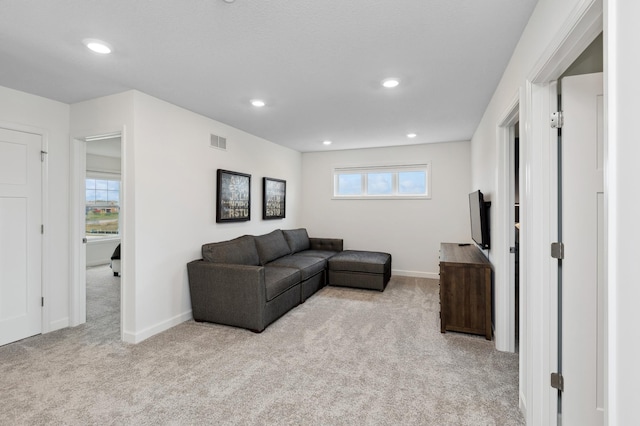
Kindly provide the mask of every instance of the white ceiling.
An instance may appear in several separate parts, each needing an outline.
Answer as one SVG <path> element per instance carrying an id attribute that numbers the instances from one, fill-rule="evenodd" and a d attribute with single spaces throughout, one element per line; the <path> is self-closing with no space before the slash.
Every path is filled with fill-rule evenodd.
<path id="1" fill-rule="evenodd" d="M 464 140 L 470 139 L 494 91 L 537 0 L 238 0 L 230 4 L 222 0 L 1 0 L 0 5 L 0 85 L 70 103 L 135 89 L 301 152 Z M 99 38 L 113 45 L 113 53 L 104 57 L 88 51 L 81 42 L 86 38 Z M 402 84 L 394 89 L 381 88 L 380 81 L 388 77 L 398 77 Z M 268 105 L 258 110 L 248 103 L 252 98 L 263 98 Z M 328 148 L 320 143 L 327 138 L 335 142 Z M 418 133 L 418 138 L 406 139 L 408 132 Z"/>

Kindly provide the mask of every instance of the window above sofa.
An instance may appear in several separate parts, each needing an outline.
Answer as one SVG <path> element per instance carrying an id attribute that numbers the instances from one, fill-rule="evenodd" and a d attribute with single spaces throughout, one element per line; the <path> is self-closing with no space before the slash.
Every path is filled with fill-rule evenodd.
<path id="1" fill-rule="evenodd" d="M 341 167 L 333 169 L 333 199 L 430 199 L 431 165 L 427 164 L 421 164 L 382 166 L 350 167 Z"/>

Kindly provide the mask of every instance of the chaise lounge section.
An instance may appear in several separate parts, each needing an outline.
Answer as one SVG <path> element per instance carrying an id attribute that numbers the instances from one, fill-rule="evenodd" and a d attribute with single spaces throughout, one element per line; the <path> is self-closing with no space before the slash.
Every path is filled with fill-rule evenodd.
<path id="1" fill-rule="evenodd" d="M 328 262 L 328 284 L 332 286 L 342 286 L 374 290 L 384 291 L 391 277 L 391 255 L 388 253 L 367 251 L 351 250 L 345 250 L 332 257 Z"/>

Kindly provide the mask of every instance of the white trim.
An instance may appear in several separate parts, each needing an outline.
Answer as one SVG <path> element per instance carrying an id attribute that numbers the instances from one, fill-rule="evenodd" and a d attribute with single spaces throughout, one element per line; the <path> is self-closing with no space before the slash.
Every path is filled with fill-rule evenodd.
<path id="1" fill-rule="evenodd" d="M 189 310 L 157 324 L 142 330 L 136 333 L 127 331 L 123 331 L 122 336 L 123 341 L 136 344 L 141 342 L 148 338 L 160 333 L 189 320 L 192 319 L 192 311 Z"/>
<path id="2" fill-rule="evenodd" d="M 526 169 L 525 194 L 526 205 L 520 207 L 522 229 L 520 246 L 523 250 L 526 286 L 525 302 L 525 347 L 521 354 L 521 363 L 525 363 L 525 369 L 520 374 L 525 383 L 526 407 L 526 424 L 544 424 L 553 426 L 557 424 L 557 391 L 549 386 L 549 375 L 557 365 L 557 288 L 553 286 L 552 280 L 557 278 L 557 263 L 553 263 L 548 251 L 552 233 L 557 230 L 557 206 L 552 194 L 554 182 L 550 177 L 552 157 L 552 135 L 549 124 L 551 81 L 556 80 L 602 30 L 602 0 L 592 0 L 579 3 L 563 25 L 529 74 L 526 84 L 525 111 L 521 135 L 525 138 L 526 152 L 526 164 L 520 164 Z"/>
<path id="3" fill-rule="evenodd" d="M 366 166 L 340 167 L 334 167 L 332 171 L 332 199 L 337 200 L 422 200 L 431 199 L 431 161 L 419 164 L 370 165 Z M 425 172 L 425 193 L 419 194 L 403 194 L 399 193 L 399 174 L 405 172 Z M 368 194 L 368 180 L 367 175 L 374 173 L 388 173 L 392 174 L 392 187 L 393 193 L 389 194 L 373 195 Z M 357 175 L 361 176 L 361 190 L 360 194 L 338 195 L 338 181 L 337 177 L 341 175 Z"/>
<path id="4" fill-rule="evenodd" d="M 425 278 L 439 280 L 439 273 L 433 272 L 412 271 L 404 270 L 396 270 L 392 269 L 392 276 L 401 276 L 410 277 Z"/>
<path id="5" fill-rule="evenodd" d="M 71 278 L 69 299 L 70 313 L 70 326 L 76 326 L 86 322 L 86 252 L 82 240 L 85 236 L 84 217 L 85 219 L 84 207 L 85 209 L 84 183 L 86 176 L 86 147 L 83 138 L 71 138 L 70 145 L 70 174 L 69 178 L 70 190 L 70 213 L 69 217 L 70 237 L 70 278 Z"/>
<path id="6" fill-rule="evenodd" d="M 527 150 L 529 160 L 527 166 L 531 171 L 525 196 L 526 204 L 526 223 L 521 222 L 521 237 L 526 236 L 528 255 L 524 261 L 528 270 L 527 303 L 526 311 L 527 319 L 527 375 L 529 410 L 527 422 L 531 424 L 543 424 L 553 426 L 557 424 L 557 391 L 550 387 L 549 382 L 550 373 L 557 368 L 557 304 L 552 303 L 556 292 L 557 262 L 550 257 L 550 246 L 556 235 L 557 209 L 552 194 L 552 174 L 556 167 L 551 165 L 554 144 L 552 134 L 558 135 L 549 127 L 549 118 L 553 103 L 558 100 L 550 84 L 535 85 L 528 82 L 528 134 Z"/>
<path id="7" fill-rule="evenodd" d="M 604 355 L 605 367 L 604 375 L 605 391 L 605 425 L 620 425 L 619 419 L 631 413 L 625 410 L 621 414 L 619 404 L 619 377 L 624 366 L 619 367 L 617 360 L 618 348 L 624 349 L 617 342 L 629 336 L 619 336 L 618 314 L 619 310 L 617 297 L 619 293 L 619 274 L 624 277 L 618 266 L 620 241 L 625 239 L 621 235 L 624 222 L 615 214 L 622 205 L 619 190 L 618 174 L 614 170 L 620 165 L 618 148 L 620 143 L 618 132 L 620 116 L 619 105 L 619 96 L 621 92 L 618 79 L 620 70 L 619 34 L 617 30 L 619 22 L 618 1 L 605 1 L 605 36 L 604 49 L 605 53 L 604 72 L 605 113 L 604 117 L 605 129 L 605 169 L 605 247 L 607 247 L 606 276 L 608 288 L 605 298 L 605 310 L 612 315 L 605 315 L 605 351 Z M 637 373 L 631 377 L 637 379 Z"/>
<path id="8" fill-rule="evenodd" d="M 547 240 L 542 247 L 547 249 L 546 260 L 548 264 L 548 310 L 549 334 L 548 338 L 549 356 L 548 364 L 549 368 L 548 378 L 552 372 L 558 371 L 559 359 L 559 347 L 558 343 L 559 333 L 559 305 L 558 290 L 559 282 L 558 278 L 559 270 L 558 261 L 550 257 L 550 247 L 551 243 L 559 240 L 559 205 L 558 200 L 559 178 L 558 133 L 558 129 L 551 129 L 549 117 L 552 113 L 559 110 L 558 99 L 558 81 L 551 81 L 547 87 L 548 91 L 546 118 L 544 122 L 548 133 L 548 204 L 549 208 Z M 558 405 L 557 392 L 550 387 L 549 402 L 550 411 L 549 416 L 551 425 L 558 421 Z"/>
<path id="9" fill-rule="evenodd" d="M 57 320 L 50 323 L 50 330 L 48 331 L 54 331 L 65 328 L 69 327 L 69 319 L 70 318 L 66 317 Z"/>
<path id="10" fill-rule="evenodd" d="M 531 194 L 530 174 L 527 167 L 531 162 L 531 142 L 525 129 L 529 124 L 531 91 L 528 83 L 521 91 L 520 118 L 520 194 L 521 200 L 519 212 L 520 226 L 520 322 L 519 326 L 520 342 L 519 351 L 520 355 L 519 364 L 519 406 L 525 419 L 529 419 L 529 402 L 531 398 L 532 388 L 530 380 L 532 349 L 530 343 L 528 311 L 530 305 L 528 292 L 529 284 L 529 263 L 531 250 L 529 244 L 528 233 L 522 229 L 529 226 L 528 213 L 529 198 Z"/>
<path id="11" fill-rule="evenodd" d="M 514 138 L 513 127 L 519 120 L 519 114 L 520 96 L 517 92 L 498 122 L 497 129 L 498 146 L 496 151 L 498 156 L 496 163 L 498 167 L 496 187 L 497 191 L 496 198 L 497 204 L 496 208 L 497 216 L 494 220 L 495 228 L 495 243 L 493 248 L 494 264 L 497 264 L 494 271 L 495 299 L 495 342 L 497 350 L 515 352 L 515 285 L 513 265 L 514 257 L 510 252 L 514 231 L 514 215 L 512 193 L 511 189 L 514 181 L 512 142 Z"/>
<path id="12" fill-rule="evenodd" d="M 120 138 L 122 133 L 120 130 L 116 132 L 103 134 L 84 137 L 84 141 L 87 142 L 100 141 L 112 139 L 116 138 Z"/>
<path id="13" fill-rule="evenodd" d="M 432 198 L 430 196 L 422 195 L 423 196 L 415 195 L 386 195 L 382 196 L 372 195 L 363 195 L 359 196 L 353 195 L 341 196 L 335 195 L 331 198 L 334 200 L 429 200 Z"/>
<path id="14" fill-rule="evenodd" d="M 46 333 L 55 330 L 50 323 L 51 319 L 51 303 L 46 302 L 51 300 L 49 296 L 50 291 L 49 279 L 50 275 L 49 270 L 49 233 L 49 170 L 48 166 L 49 162 L 48 134 L 45 130 L 41 134 L 42 140 L 42 151 L 47 153 L 44 157 L 44 161 L 41 162 L 41 187 L 42 193 L 41 197 L 42 207 L 42 223 L 44 230 L 42 237 L 42 263 L 41 272 L 42 276 L 41 283 L 41 292 L 45 302 L 42 311 L 42 333 Z"/>
<path id="15" fill-rule="evenodd" d="M 603 30 L 603 11 L 602 0 L 586 0 L 577 5 L 540 58 L 529 74 L 528 80 L 535 84 L 546 83 L 558 79 L 566 70 L 593 41 Z"/>
<path id="16" fill-rule="evenodd" d="M 84 189 L 86 176 L 86 140 L 93 135 L 120 135 L 122 144 L 121 171 L 125 160 L 124 148 L 126 140 L 125 125 L 119 130 L 112 130 L 85 131 L 71 137 L 70 142 L 70 175 L 69 179 L 70 191 L 70 213 L 69 217 L 70 235 L 70 277 L 71 281 L 69 298 L 70 326 L 76 326 L 86 322 L 86 284 L 85 273 L 87 265 L 86 258 L 86 251 L 82 240 L 85 236 L 85 193 Z M 133 284 L 133 278 L 130 285 L 126 273 L 126 255 L 124 234 L 126 219 L 122 214 L 120 219 L 120 233 L 117 237 L 121 239 L 123 248 L 122 253 L 121 293 L 120 316 L 121 339 L 125 339 L 123 333 L 126 308 L 130 302 L 124 289 Z M 125 207 L 125 174 L 122 170 L 119 181 L 121 182 L 120 203 L 121 212 Z"/>

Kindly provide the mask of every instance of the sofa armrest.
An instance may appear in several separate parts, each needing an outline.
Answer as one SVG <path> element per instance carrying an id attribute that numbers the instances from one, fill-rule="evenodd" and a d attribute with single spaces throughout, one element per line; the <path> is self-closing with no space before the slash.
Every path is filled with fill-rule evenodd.
<path id="1" fill-rule="evenodd" d="M 264 323 L 264 313 L 266 301 L 265 275 L 263 267 L 259 266 L 214 263 L 202 260 L 196 260 L 187 264 L 193 316 L 196 321 L 204 321 L 224 324 L 241 327 L 260 332 L 266 327 Z"/>
<path id="2" fill-rule="evenodd" d="M 309 238 L 310 244 L 310 249 L 314 250 L 343 251 L 343 239 L 327 238 Z"/>

